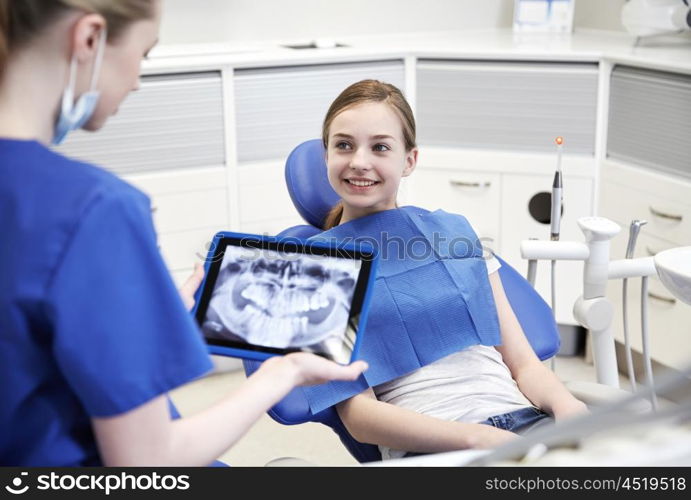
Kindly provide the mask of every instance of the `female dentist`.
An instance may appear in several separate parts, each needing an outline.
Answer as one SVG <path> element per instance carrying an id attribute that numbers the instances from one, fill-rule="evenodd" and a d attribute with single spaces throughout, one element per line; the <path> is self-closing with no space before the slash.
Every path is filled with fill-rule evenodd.
<path id="1" fill-rule="evenodd" d="M 82 127 L 97 131 L 131 90 L 137 89 L 141 60 L 157 41 L 161 0 L 0 0 L 0 337 L 0 465 L 24 466 L 105 465 L 207 465 L 232 446 L 259 417 L 295 386 L 356 378 L 366 366 L 362 361 L 346 367 L 303 353 L 269 360 L 238 391 L 207 410 L 189 418 L 170 420 L 166 392 L 207 372 L 212 367 L 199 333 L 159 256 L 147 196 L 104 170 L 55 154 L 46 145 L 62 141 L 69 131 Z M 200 282 L 199 273 L 181 291 L 189 299 Z"/>

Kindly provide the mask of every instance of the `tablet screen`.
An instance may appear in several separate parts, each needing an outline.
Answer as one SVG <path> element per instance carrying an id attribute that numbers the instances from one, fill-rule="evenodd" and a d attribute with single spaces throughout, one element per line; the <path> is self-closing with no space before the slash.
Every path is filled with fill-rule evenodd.
<path id="1" fill-rule="evenodd" d="M 241 351 L 252 353 L 279 354 L 297 351 L 313 352 L 342 363 L 351 361 L 357 338 L 364 295 L 368 284 L 371 262 L 361 252 L 330 249 L 323 247 L 250 238 L 223 237 L 218 242 L 203 290 L 196 316 L 208 345 L 234 348 L 227 354 L 245 357 Z"/>

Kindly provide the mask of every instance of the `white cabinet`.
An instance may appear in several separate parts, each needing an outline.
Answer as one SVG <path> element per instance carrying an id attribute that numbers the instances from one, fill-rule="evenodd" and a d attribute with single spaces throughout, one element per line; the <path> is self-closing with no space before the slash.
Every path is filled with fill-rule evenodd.
<path id="1" fill-rule="evenodd" d="M 562 135 L 566 141 L 563 168 L 565 173 L 564 214 L 561 238 L 582 241 L 583 237 L 575 222 L 579 217 L 593 215 L 598 96 L 598 64 L 588 63 L 526 62 L 420 59 L 416 70 L 418 141 L 421 146 L 420 167 L 410 180 L 411 200 L 426 208 L 443 208 L 461 213 L 467 217 L 480 236 L 493 238 L 486 244 L 524 275 L 528 264 L 520 258 L 520 241 L 531 237 L 549 239 L 549 225 L 537 222 L 528 211 L 530 201 L 536 193 L 550 192 L 556 161 L 555 136 Z M 575 325 L 571 307 L 581 290 L 581 264 L 561 262 L 557 267 L 557 319 L 559 323 Z M 543 264 L 538 273 L 537 290 L 550 303 L 549 264 Z"/>
<path id="2" fill-rule="evenodd" d="M 431 210 L 442 209 L 448 212 L 466 215 L 484 247 L 498 249 L 499 225 L 499 211 L 496 207 L 500 206 L 500 175 L 493 173 L 486 173 L 467 171 L 452 171 L 430 167 L 419 169 L 412 174 L 406 199 L 408 204 L 420 206 Z"/>
<path id="3" fill-rule="evenodd" d="M 629 225 L 632 219 L 646 219 L 636 249 L 636 256 L 650 256 L 666 248 L 691 245 L 691 147 L 688 139 L 691 129 L 691 75 L 618 65 L 613 68 L 610 84 L 610 101 L 608 121 L 607 158 L 601 165 L 601 180 L 599 192 L 600 215 L 610 218 L 622 226 L 622 232 L 612 243 L 612 259 L 624 258 Z M 671 368 L 686 369 L 691 362 L 691 307 L 675 299 L 656 277 L 650 277 L 648 294 L 650 346 L 653 359 Z M 630 338 L 634 348 L 640 352 L 640 279 L 629 280 L 628 298 Z M 607 294 L 617 307 L 621 307 L 622 293 L 621 280 L 609 284 Z M 619 313 L 614 320 L 614 337 L 623 343 L 622 317 Z"/>
<path id="4" fill-rule="evenodd" d="M 165 173 L 161 172 L 128 176 L 125 179 L 138 187 L 150 196 L 154 221 L 162 254 L 167 265 L 176 278 L 188 275 L 192 270 L 195 262 L 202 262 L 205 258 L 209 243 L 216 232 L 228 229 L 228 193 L 225 168 L 208 168 L 169 172 Z"/>
<path id="5" fill-rule="evenodd" d="M 600 197 L 600 215 L 610 218 L 622 226 L 622 233 L 612 241 L 611 259 L 624 258 L 628 235 L 628 227 L 632 219 L 648 220 L 648 224 L 643 226 L 636 248 L 636 257 L 650 256 L 667 248 L 691 245 L 691 181 L 607 160 L 602 166 Z M 691 307 L 675 299 L 655 276 L 649 279 L 649 327 L 652 358 L 662 364 L 682 370 L 691 363 Z M 630 279 L 628 287 L 629 328 L 632 346 L 640 352 L 640 279 Z M 620 280 L 610 282 L 607 292 L 608 297 L 615 305 L 617 311 L 621 311 L 622 297 L 622 284 Z M 623 343 L 622 315 L 618 312 L 613 322 L 615 338 Z"/>
<path id="6" fill-rule="evenodd" d="M 192 271 L 195 262 L 204 260 L 207 246 L 216 231 L 229 229 L 229 193 L 226 145 L 226 123 L 222 72 L 216 71 L 178 73 L 143 76 L 140 89 L 125 100 L 119 111 L 97 135 L 82 131 L 74 132 L 58 150 L 66 154 L 101 166 L 120 175 L 151 197 L 152 213 L 162 257 L 178 283 Z"/>
<path id="7" fill-rule="evenodd" d="M 484 151 L 471 151 L 454 148 L 421 148 L 419 166 L 410 177 L 405 202 L 433 210 L 439 208 L 466 216 L 485 246 L 495 252 L 525 276 L 528 264 L 520 257 L 520 242 L 525 239 L 534 238 L 545 240 L 549 238 L 549 225 L 537 221 L 529 211 L 530 199 L 539 194 L 550 195 L 555 157 L 551 155 Z M 561 235 L 563 240 L 583 241 L 583 236 L 576 222 L 578 218 L 593 214 L 593 182 L 594 160 L 586 156 L 568 156 L 563 159 L 564 172 L 574 172 L 564 176 L 564 205 Z M 576 325 L 571 308 L 582 289 L 582 263 L 560 262 L 557 266 L 557 322 L 566 325 Z M 540 263 L 537 275 L 536 288 L 547 302 L 551 303 L 550 263 Z"/>

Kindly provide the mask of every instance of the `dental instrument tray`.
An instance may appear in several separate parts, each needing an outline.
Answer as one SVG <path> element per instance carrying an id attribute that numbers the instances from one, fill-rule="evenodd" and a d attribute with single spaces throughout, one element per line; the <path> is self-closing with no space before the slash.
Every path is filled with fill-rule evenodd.
<path id="1" fill-rule="evenodd" d="M 332 245 L 292 237 L 282 238 L 220 231 L 214 237 L 205 262 L 205 278 L 197 293 L 193 313 L 211 353 L 234 357 L 260 360 L 292 352 L 311 352 L 343 364 L 356 359 L 365 326 L 371 289 L 375 280 L 376 256 L 372 246 L 340 243 Z"/>

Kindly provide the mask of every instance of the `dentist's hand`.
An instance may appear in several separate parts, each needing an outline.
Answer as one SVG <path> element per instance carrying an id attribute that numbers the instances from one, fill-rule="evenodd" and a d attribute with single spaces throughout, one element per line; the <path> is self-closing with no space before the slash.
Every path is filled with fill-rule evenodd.
<path id="1" fill-rule="evenodd" d="M 184 303 L 189 311 L 193 308 L 195 303 L 194 296 L 202 282 L 204 277 L 204 268 L 201 264 L 197 263 L 192 274 L 179 289 L 179 292 Z"/>
<path id="2" fill-rule="evenodd" d="M 281 375 L 289 378 L 294 386 L 303 386 L 316 385 L 335 380 L 351 381 L 357 379 L 361 373 L 369 367 L 365 361 L 356 361 L 348 365 L 344 366 L 311 353 L 292 353 L 282 357 L 271 357 L 263 363 L 260 370 L 276 370 Z"/>

